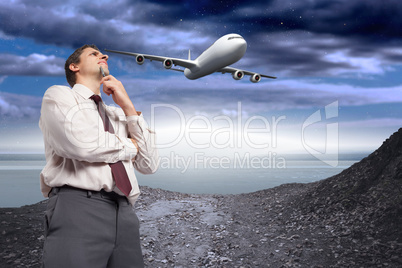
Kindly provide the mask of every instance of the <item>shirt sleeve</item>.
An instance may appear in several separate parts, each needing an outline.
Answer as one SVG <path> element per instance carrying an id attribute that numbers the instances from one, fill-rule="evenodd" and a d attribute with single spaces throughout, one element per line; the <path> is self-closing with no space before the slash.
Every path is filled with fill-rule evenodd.
<path id="1" fill-rule="evenodd" d="M 137 141 L 138 147 L 138 152 L 133 162 L 134 167 L 140 172 L 144 174 L 150 174 L 155 173 L 158 167 L 159 158 L 158 155 L 158 151 L 156 147 L 156 134 L 153 130 L 149 129 L 148 125 L 144 119 L 142 114 L 139 115 L 129 116 L 126 118 L 127 120 L 129 135 L 132 138 Z"/>
<path id="2" fill-rule="evenodd" d="M 97 111 L 95 103 L 91 100 L 85 100 L 78 103 L 72 94 L 70 89 L 59 87 L 52 87 L 47 90 L 44 96 L 42 103 L 40 123 L 39 124 L 44 136 L 46 145 L 51 146 L 55 153 L 61 157 L 85 161 L 93 163 L 98 162 L 113 163 L 122 160 L 129 160 L 136 156 L 137 150 L 133 143 L 127 139 L 120 139 L 117 135 L 104 131 L 103 124 Z"/>

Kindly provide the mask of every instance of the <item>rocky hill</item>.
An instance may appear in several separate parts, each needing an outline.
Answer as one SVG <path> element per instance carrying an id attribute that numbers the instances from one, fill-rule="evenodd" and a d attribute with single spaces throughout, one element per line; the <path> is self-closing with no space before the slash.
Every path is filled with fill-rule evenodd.
<path id="1" fill-rule="evenodd" d="M 247 194 L 223 196 L 220 207 L 229 214 L 236 224 L 229 225 L 226 230 L 230 233 L 237 233 L 239 237 L 231 236 L 230 241 L 219 243 L 220 252 L 230 252 L 226 255 L 232 260 L 239 259 L 239 256 L 251 261 L 242 261 L 250 267 L 260 266 L 265 267 L 402 267 L 402 129 L 398 130 L 373 153 L 339 174 L 324 180 L 307 184 L 287 184 L 274 188 Z M 230 248 L 234 246 L 243 249 L 250 248 L 237 255 Z"/>
<path id="2" fill-rule="evenodd" d="M 144 259 L 147 267 L 314 267 L 318 268 L 337 267 L 402 267 L 402 128 L 384 142 L 380 148 L 361 161 L 337 175 L 318 182 L 306 184 L 289 184 L 248 194 L 230 195 L 192 195 L 142 187 L 142 195 L 136 206 L 136 210 L 141 222 L 141 236 Z M 40 267 L 41 250 L 43 243 L 43 212 L 47 203 L 44 201 L 37 204 L 18 208 L 0 208 L 0 267 Z"/>
<path id="3" fill-rule="evenodd" d="M 333 218 L 340 214 L 344 216 L 349 216 L 347 220 L 353 222 L 350 230 L 343 230 L 344 235 L 348 234 L 353 238 L 361 238 L 363 233 L 375 239 L 392 240 L 402 243 L 402 128 L 383 143 L 381 147 L 367 157 L 335 176 L 319 182 L 316 187 L 305 194 L 300 203 L 300 207 L 304 212 L 313 213 L 322 218 Z M 342 224 L 337 227 L 342 230 Z"/>
<path id="4" fill-rule="evenodd" d="M 388 263 L 393 267 L 402 267 L 402 253 L 401 249 L 402 241 L 402 128 L 383 143 L 381 147 L 367 157 L 335 176 L 319 182 L 300 199 L 298 208 L 302 214 L 309 215 L 314 222 L 324 222 L 328 224 L 327 229 L 331 229 L 334 237 L 343 238 L 344 247 L 350 247 L 355 248 L 355 252 L 348 257 L 358 259 L 367 263 L 379 265 L 383 263 Z"/>

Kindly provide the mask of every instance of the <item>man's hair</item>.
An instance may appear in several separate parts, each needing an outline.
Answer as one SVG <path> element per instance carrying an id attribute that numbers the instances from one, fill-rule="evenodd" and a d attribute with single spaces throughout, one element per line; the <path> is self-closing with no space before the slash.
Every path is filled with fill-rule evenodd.
<path id="1" fill-rule="evenodd" d="M 79 64 L 80 62 L 80 57 L 84 49 L 88 48 L 92 48 L 99 51 L 99 49 L 94 45 L 85 45 L 75 50 L 69 57 L 66 61 L 65 64 L 65 72 L 67 81 L 72 88 L 76 83 L 76 73 L 70 70 L 69 68 L 70 64 L 74 63 L 75 64 Z"/>

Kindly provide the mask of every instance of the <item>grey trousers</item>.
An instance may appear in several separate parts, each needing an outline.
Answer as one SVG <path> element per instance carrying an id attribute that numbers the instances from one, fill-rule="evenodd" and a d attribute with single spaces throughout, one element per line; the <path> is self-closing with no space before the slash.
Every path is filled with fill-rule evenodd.
<path id="1" fill-rule="evenodd" d="M 125 197 L 112 193 L 87 191 L 69 187 L 62 187 L 52 189 L 45 215 L 45 240 L 43 252 L 43 268 L 131 268 L 144 267 L 139 234 L 139 221 L 132 207 Z"/>

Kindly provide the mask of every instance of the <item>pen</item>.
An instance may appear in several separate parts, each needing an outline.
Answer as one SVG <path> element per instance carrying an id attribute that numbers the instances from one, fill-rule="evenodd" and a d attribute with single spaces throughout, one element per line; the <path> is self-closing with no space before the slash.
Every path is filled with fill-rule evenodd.
<path id="1" fill-rule="evenodd" d="M 100 67 L 100 71 L 103 77 L 105 77 L 106 76 L 104 71 L 102 67 Z"/>

